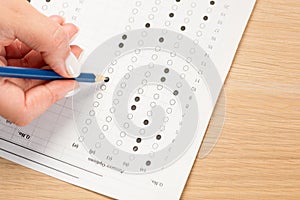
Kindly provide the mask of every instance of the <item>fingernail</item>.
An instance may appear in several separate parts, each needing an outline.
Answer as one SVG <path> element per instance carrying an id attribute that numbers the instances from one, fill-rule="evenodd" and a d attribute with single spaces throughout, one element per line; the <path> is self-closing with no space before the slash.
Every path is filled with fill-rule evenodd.
<path id="1" fill-rule="evenodd" d="M 67 59 L 66 60 L 66 68 L 68 73 L 71 77 L 75 77 L 74 78 L 79 76 L 80 75 L 81 65 L 73 53 L 70 53 Z"/>
<path id="2" fill-rule="evenodd" d="M 69 42 L 70 44 L 74 42 L 78 36 L 79 34 L 79 32 L 78 32 L 74 35 L 73 36 L 70 40 Z"/>
<path id="3" fill-rule="evenodd" d="M 73 90 L 69 92 L 65 95 L 65 98 L 68 98 L 73 96 L 77 94 L 80 90 L 80 86 L 78 82 L 76 82 L 76 85 L 75 85 Z"/>
<path id="4" fill-rule="evenodd" d="M 83 52 L 81 52 L 79 57 L 78 59 L 79 63 L 82 59 L 84 55 L 84 50 L 81 51 Z"/>

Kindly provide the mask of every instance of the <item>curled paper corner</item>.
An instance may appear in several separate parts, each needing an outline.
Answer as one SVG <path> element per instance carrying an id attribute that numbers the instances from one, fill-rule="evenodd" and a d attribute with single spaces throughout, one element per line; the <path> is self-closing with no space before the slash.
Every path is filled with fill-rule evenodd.
<path id="1" fill-rule="evenodd" d="M 226 93 L 224 89 L 223 89 L 216 104 L 216 106 L 211 118 L 208 128 L 205 135 L 199 152 L 197 158 L 200 159 L 204 159 L 211 153 L 213 149 L 216 145 L 222 133 L 226 115 Z"/>

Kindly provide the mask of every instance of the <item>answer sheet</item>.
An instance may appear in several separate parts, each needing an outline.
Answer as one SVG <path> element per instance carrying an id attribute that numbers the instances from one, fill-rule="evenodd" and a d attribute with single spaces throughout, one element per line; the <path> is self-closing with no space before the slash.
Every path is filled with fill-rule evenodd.
<path id="1" fill-rule="evenodd" d="M 83 65 L 82 72 L 90 72 L 108 77 L 110 81 L 92 84 L 81 84 L 81 91 L 73 97 L 64 99 L 54 105 L 44 114 L 26 127 L 19 127 L 0 117 L 0 156 L 17 163 L 73 184 L 113 198 L 122 199 L 179 199 L 181 195 L 199 149 L 215 105 L 231 65 L 243 33 L 254 6 L 256 0 L 136 0 L 117 0 L 113 1 L 95 0 L 31 0 L 30 3 L 38 10 L 46 15 L 62 15 L 68 22 L 76 24 L 80 28 L 80 32 L 73 44 L 81 46 L 85 51 L 80 61 Z"/>

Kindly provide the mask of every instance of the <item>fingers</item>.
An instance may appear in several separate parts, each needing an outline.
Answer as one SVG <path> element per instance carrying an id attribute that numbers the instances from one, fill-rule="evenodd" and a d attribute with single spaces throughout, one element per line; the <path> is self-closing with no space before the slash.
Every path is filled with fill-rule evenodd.
<path id="1" fill-rule="evenodd" d="M 22 42 L 18 41 L 20 40 L 15 40 L 13 43 L 5 48 L 4 51 L 6 50 L 6 57 L 7 59 L 11 59 L 10 65 L 15 66 L 33 67 L 37 69 L 38 65 L 32 66 L 30 66 L 31 61 L 30 63 L 31 58 L 39 58 L 36 62 L 36 63 L 40 63 L 40 66 L 45 64 L 44 63 L 42 55 L 36 57 L 39 53 L 36 52 L 38 51 L 32 52 L 32 49 Z M 67 33 L 68 37 L 72 39 L 78 32 L 78 29 L 72 24 L 64 24 L 64 20 L 62 17 L 58 16 L 51 16 L 50 19 L 63 27 L 64 31 Z M 1 50 L 0 52 L 0 56 L 2 54 Z M 28 64 L 29 66 L 25 65 Z M 26 55 L 29 54 L 31 55 Z"/>
<path id="2" fill-rule="evenodd" d="M 38 52 L 32 51 L 32 54 L 28 54 L 26 57 L 27 61 L 24 61 L 25 58 L 21 59 L 9 59 L 8 62 L 8 66 L 25 67 L 37 68 L 46 69 L 50 69 L 49 66 L 45 66 L 45 64 L 43 64 L 43 59 L 42 59 L 40 54 L 35 54 L 37 55 L 33 54 Z M 36 80 L 26 79 L 10 79 L 10 81 L 14 83 L 25 91 L 30 90 L 30 89 L 39 85 L 44 84 L 49 81 Z M 81 55 L 82 51 L 83 50 L 79 47 L 74 45 L 71 45 L 71 50 L 73 53 L 77 58 Z M 1 64 L 1 55 L 0 57 L 0 66 Z"/>
<path id="3" fill-rule="evenodd" d="M 39 52 L 35 51 L 31 51 L 25 56 L 19 59 L 8 59 L 6 63 L 6 65 L 11 66 L 21 67 L 36 68 L 40 68 L 46 65 L 41 54 Z M 80 47 L 73 45 L 69 48 L 71 48 L 71 52 L 78 58 L 81 54 L 83 50 Z"/>
<path id="4" fill-rule="evenodd" d="M 47 110 L 52 104 L 61 99 L 65 97 L 68 92 L 73 91 L 75 86 L 77 86 L 75 81 L 55 81 L 47 83 L 43 85 L 39 85 L 24 93 L 22 89 L 18 87 L 7 79 L 0 79 L 0 93 L 3 95 L 0 95 L 0 108 L 2 117 L 3 117 L 20 126 L 24 126 L 28 124 L 41 114 Z"/>
<path id="5" fill-rule="evenodd" d="M 78 33 L 78 28 L 72 24 L 68 23 L 65 23 L 64 17 L 63 19 L 61 16 L 54 15 L 49 17 L 49 18 L 55 22 L 61 25 L 67 34 L 68 34 L 69 38 L 69 42 L 71 42 L 73 37 Z"/>
<path id="6" fill-rule="evenodd" d="M 14 42 L 5 48 L 6 50 L 6 58 L 9 59 L 15 59 L 24 57 L 25 55 L 29 53 L 32 49 L 22 42 L 18 40 L 15 40 Z"/>
<path id="7" fill-rule="evenodd" d="M 9 59 L 7 60 L 8 66 L 26 67 L 31 68 L 41 68 L 41 66 L 45 66 L 45 63 L 43 59 L 41 54 L 39 52 L 35 51 L 30 51 L 26 56 L 21 58 L 22 59 Z"/>
<path id="8" fill-rule="evenodd" d="M 62 26 L 57 23 L 57 21 L 61 23 L 61 19 L 55 18 L 51 20 L 34 9 L 31 5 L 24 1 L 24 4 L 20 1 L 18 5 L 15 5 L 17 10 L 19 7 L 19 12 L 13 12 L 9 15 L 14 15 L 12 18 L 14 19 L 12 23 L 6 26 L 11 31 L 7 31 L 15 34 L 9 38 L 15 37 L 24 43 L 29 47 L 41 53 L 42 56 L 47 64 L 54 70 L 58 73 L 64 76 L 69 77 L 73 77 L 72 69 L 67 69 L 65 61 L 69 55 L 70 51 L 69 42 L 69 37 L 75 34 L 79 30 L 73 25 L 67 25 L 67 33 Z M 27 20 L 32 19 L 34 20 Z"/>
<path id="9" fill-rule="evenodd" d="M 34 68 L 39 68 L 46 65 L 42 56 L 39 52 L 32 50 L 29 47 L 18 40 L 15 40 L 10 46 L 6 47 L 6 54 L 7 62 L 9 66 L 27 67 Z M 73 38 L 77 33 L 77 29 L 71 24 L 62 24 L 63 28 L 70 38 Z M 76 46 L 71 46 L 71 50 L 75 55 L 78 58 L 83 50 L 80 47 Z M 52 19 L 54 21 L 61 24 L 64 22 L 62 17 L 57 16 L 53 16 Z"/>
<path id="10" fill-rule="evenodd" d="M 53 15 L 53 16 L 48 17 L 55 22 L 61 25 L 63 25 L 65 21 L 63 17 L 57 15 Z"/>
<path id="11" fill-rule="evenodd" d="M 69 42 L 72 41 L 74 36 L 77 35 L 77 34 L 79 30 L 75 25 L 68 23 L 64 24 L 63 27 L 64 31 L 68 34 Z"/>
<path id="12" fill-rule="evenodd" d="M 43 85 L 40 85 L 26 92 L 25 97 L 26 97 L 24 115 L 28 117 L 21 117 L 18 122 L 18 120 L 15 122 L 19 125 L 26 125 L 43 113 L 57 101 L 65 97 L 68 93 L 72 91 L 76 88 L 78 83 L 74 81 L 53 81 Z"/>
<path id="13" fill-rule="evenodd" d="M 71 52 L 75 55 L 77 59 L 79 59 L 83 51 L 79 46 L 75 45 L 71 45 Z"/>
<path id="14" fill-rule="evenodd" d="M 25 1 L 6 1 L 5 5 L 0 3 L 0 14 L 12 20 L 4 20 L 0 21 L 0 29 L 2 30 L 0 36 L 0 46 L 6 46 L 10 45 L 9 47 L 0 49 L 0 65 L 12 65 L 26 67 L 40 67 L 46 64 L 61 75 L 68 77 L 73 77 L 72 71 L 78 71 L 80 70 L 68 69 L 65 61 L 69 56 L 71 51 L 78 57 L 83 50 L 76 46 L 69 47 L 70 39 L 74 37 L 79 30 L 73 25 L 69 24 L 64 24 L 64 19 L 60 17 L 55 16 L 48 18 L 37 11 L 29 4 Z M 64 97 L 79 84 L 74 81 L 54 81 L 50 82 L 19 79 L 8 79 L 0 78 L 0 115 L 18 125 L 22 126 L 27 124 L 44 112 L 55 102 Z M 7 63 L 6 58 L 9 58 Z"/>
<path id="15" fill-rule="evenodd" d="M 8 59 L 20 59 L 27 55 L 32 49 L 22 42 L 17 39 L 13 43 L 6 47 L 5 48 L 6 52 L 7 50 L 6 57 Z M 64 26 L 64 20 L 62 17 L 58 16 L 50 16 L 49 18 L 53 21 L 60 25 Z M 67 28 L 65 31 L 69 31 Z M 0 54 L 1 56 L 1 52 L 0 50 Z M 72 31 L 74 31 L 73 29 Z"/>

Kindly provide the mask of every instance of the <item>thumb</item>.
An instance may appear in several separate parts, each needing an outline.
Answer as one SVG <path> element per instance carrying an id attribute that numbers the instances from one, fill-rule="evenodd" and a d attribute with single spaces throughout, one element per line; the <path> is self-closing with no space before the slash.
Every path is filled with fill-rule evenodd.
<path id="1" fill-rule="evenodd" d="M 47 110 L 52 104 L 66 96 L 70 92 L 77 88 L 79 84 L 74 81 L 68 81 L 64 80 L 52 81 L 48 83 L 36 86 L 32 88 L 25 92 L 21 88 L 17 87 L 15 83 L 10 80 L 6 79 L 0 79 L 0 85 L 1 83 L 0 92 L 3 95 L 0 95 L 0 115 L 5 118 L 19 126 L 23 126 L 27 125 L 36 118 Z"/>
<path id="2" fill-rule="evenodd" d="M 70 48 L 68 34 L 63 28 L 62 26 L 40 13 L 27 2 L 22 3 L 18 1 L 17 7 L 22 7 L 16 12 L 10 13 L 17 16 L 10 18 L 14 19 L 11 27 L 16 38 L 17 38 L 31 48 L 41 53 L 45 62 L 55 71 L 61 75 L 67 77 L 74 77 L 79 75 L 80 66 L 78 62 L 75 58 L 70 52 Z"/>

